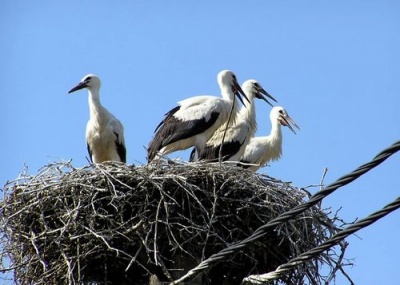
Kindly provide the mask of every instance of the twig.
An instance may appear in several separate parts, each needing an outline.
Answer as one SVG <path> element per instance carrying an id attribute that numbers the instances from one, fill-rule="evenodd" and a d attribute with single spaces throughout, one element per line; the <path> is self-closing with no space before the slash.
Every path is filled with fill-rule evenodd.
<path id="1" fill-rule="evenodd" d="M 231 108 L 228 119 L 226 123 L 226 125 L 221 142 L 221 144 L 219 150 L 219 164 L 221 167 L 223 159 L 222 154 L 223 147 L 226 133 L 229 128 L 230 124 L 231 117 L 234 109 L 236 105 L 235 106 L 236 98 L 235 96 L 234 96 Z"/>

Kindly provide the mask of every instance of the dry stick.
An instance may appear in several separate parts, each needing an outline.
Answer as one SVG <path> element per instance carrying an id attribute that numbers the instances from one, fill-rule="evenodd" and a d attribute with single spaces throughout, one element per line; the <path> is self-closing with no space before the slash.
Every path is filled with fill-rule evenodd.
<path id="1" fill-rule="evenodd" d="M 79 282 L 81 279 L 81 266 L 80 261 L 81 257 L 80 252 L 80 241 L 78 237 L 77 244 L 77 253 L 76 251 L 77 257 L 77 271 L 78 277 L 77 275 Z"/>
<path id="2" fill-rule="evenodd" d="M 329 168 L 325 167 L 323 173 L 320 183 L 320 190 L 321 190 L 323 189 L 324 181 L 326 175 L 328 171 L 328 169 Z"/>
<path id="3" fill-rule="evenodd" d="M 36 245 L 34 240 L 36 239 L 36 236 L 32 230 L 31 231 L 31 237 L 30 239 L 31 243 L 33 246 L 38 257 L 40 263 L 42 264 L 44 274 L 47 270 L 47 266 L 45 262 L 42 258 L 40 254 L 40 251 Z"/>
<path id="4" fill-rule="evenodd" d="M 354 285 L 355 284 L 350 277 L 344 270 L 341 266 L 339 269 L 344 276 L 349 280 L 350 284 L 350 285 Z"/>
<path id="5" fill-rule="evenodd" d="M 69 284 L 72 284 L 73 276 L 71 265 L 71 262 L 69 261 L 67 256 L 62 248 L 62 247 L 59 242 L 56 242 L 60 250 L 62 256 L 66 264 L 68 269 L 68 274 L 67 272 L 68 278 L 67 276 Z"/>
<path id="6" fill-rule="evenodd" d="M 377 211 L 365 218 L 360 220 L 356 223 L 339 232 L 323 243 L 317 247 L 313 248 L 306 252 L 290 260 L 285 264 L 279 266 L 275 271 L 260 275 L 252 275 L 247 277 L 243 279 L 242 284 L 245 284 L 246 282 L 250 282 L 250 284 L 262 284 L 271 281 L 280 277 L 286 272 L 311 259 L 316 257 L 324 251 L 335 245 L 342 240 L 357 231 L 370 225 L 394 211 L 400 208 L 400 196 L 398 198 L 378 211 Z"/>
<path id="7" fill-rule="evenodd" d="M 89 228 L 85 226 L 82 227 L 84 228 L 93 235 L 97 238 L 103 241 L 103 242 L 107 247 L 110 250 L 115 251 L 117 256 L 120 256 L 118 255 L 122 254 L 130 258 L 132 258 L 133 257 L 129 254 L 123 251 L 118 249 L 111 246 L 110 245 L 107 241 L 102 235 L 95 232 Z"/>
<path id="8" fill-rule="evenodd" d="M 221 143 L 219 150 L 219 161 L 220 167 L 222 164 L 222 152 L 224 141 L 226 134 L 227 131 L 229 127 L 229 122 L 230 122 L 233 111 L 234 110 L 236 97 L 234 96 L 231 109 L 230 112 L 226 125 Z"/>
<path id="9" fill-rule="evenodd" d="M 125 270 L 126 273 L 130 268 L 132 264 L 136 261 L 137 257 L 141 251 L 143 247 L 143 244 L 141 244 L 139 248 L 133 257 L 130 261 L 128 265 Z"/>
<path id="10" fill-rule="evenodd" d="M 324 185 L 324 180 L 326 175 L 328 171 L 328 168 L 325 167 L 323 170 L 323 173 L 319 184 L 311 184 L 303 188 L 304 191 L 306 187 L 307 188 L 319 187 L 321 191 L 322 190 Z M 310 197 L 311 195 L 308 191 L 306 192 L 310 194 Z"/>
<path id="11" fill-rule="evenodd" d="M 218 197 L 216 194 L 216 187 L 215 176 L 213 176 L 214 183 L 213 190 L 213 195 L 214 199 L 212 205 L 212 211 L 208 226 L 207 232 L 202 252 L 201 260 L 204 260 L 205 256 L 205 252 L 208 240 L 210 236 L 210 233 L 212 225 L 213 224 L 216 211 L 216 206 L 218 198 Z"/>
<path id="12" fill-rule="evenodd" d="M 340 254 L 336 265 L 330 274 L 330 275 L 326 281 L 325 283 L 328 284 L 335 278 L 336 274 L 337 271 L 341 271 L 343 273 L 350 283 L 351 285 L 355 284 L 347 274 L 344 274 L 345 273 L 342 267 L 342 262 L 344 258 L 345 251 L 349 243 L 345 241 L 343 241 L 339 243 L 341 250 L 341 254 Z"/>
<path id="13" fill-rule="evenodd" d="M 328 169 L 329 168 L 325 167 L 323 173 L 320 183 L 320 191 L 321 191 L 325 188 L 323 187 L 324 185 L 324 180 L 326 175 L 328 171 Z M 321 207 L 322 201 L 323 200 L 321 200 L 318 205 L 320 206 L 318 207 Z"/>
<path id="14" fill-rule="evenodd" d="M 123 186 L 131 190 L 135 190 L 134 188 L 123 182 L 119 179 L 115 177 L 117 176 L 111 174 L 104 170 L 104 172 L 99 166 L 100 171 L 101 171 L 105 174 L 103 175 L 107 175 L 111 177 L 111 179 L 109 180 L 112 185 L 114 186 L 114 183 L 110 180 L 113 179 Z M 120 167 L 120 165 L 126 166 L 126 164 L 124 163 L 118 162 L 114 162 L 112 163 L 116 163 L 117 166 Z M 103 167 L 105 167 L 105 165 L 100 165 Z"/>
<path id="15" fill-rule="evenodd" d="M 373 160 L 362 165 L 352 172 L 340 178 L 333 183 L 329 185 L 323 190 L 316 193 L 310 198 L 308 202 L 298 205 L 291 210 L 280 215 L 266 224 L 260 227 L 249 237 L 239 242 L 212 255 L 207 259 L 203 261 L 180 278 L 171 283 L 171 285 L 178 284 L 190 278 L 193 278 L 216 263 L 221 261 L 231 254 L 243 248 L 264 236 L 268 233 L 269 230 L 296 217 L 298 214 L 302 213 L 316 204 L 339 188 L 344 186 L 352 182 L 364 174 L 380 164 L 393 154 L 400 150 L 400 141 L 398 141 L 375 156 Z"/>
<path id="16" fill-rule="evenodd" d="M 158 220 L 161 204 L 163 201 L 163 196 L 161 196 L 161 198 L 158 204 L 156 213 L 155 222 L 154 239 L 153 245 L 154 255 L 154 261 L 157 267 L 159 264 L 158 265 L 157 251 L 157 242 L 156 244 L 157 239 L 158 225 Z"/>

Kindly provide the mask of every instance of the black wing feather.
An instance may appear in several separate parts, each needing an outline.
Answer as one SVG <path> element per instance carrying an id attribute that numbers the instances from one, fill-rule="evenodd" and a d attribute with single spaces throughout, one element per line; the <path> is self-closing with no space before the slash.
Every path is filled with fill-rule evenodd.
<path id="1" fill-rule="evenodd" d="M 93 163 L 92 154 L 89 144 L 87 144 L 87 148 L 89 155 L 89 156 L 91 163 Z"/>
<path id="2" fill-rule="evenodd" d="M 170 120 L 171 117 L 179 110 L 181 106 L 180 105 L 176 106 L 176 107 L 172 109 L 164 115 L 164 119 L 159 123 L 154 132 L 156 133 L 160 128 L 166 121 Z"/>
<path id="3" fill-rule="evenodd" d="M 228 142 L 224 142 L 221 155 L 222 155 L 222 161 L 226 161 L 227 160 L 239 151 L 240 148 L 243 144 L 243 142 L 235 141 L 232 141 Z M 203 152 L 199 155 L 199 160 L 203 160 L 213 162 L 215 162 L 219 160 L 219 153 L 221 144 L 216 146 L 206 146 L 206 147 Z"/>
<path id="4" fill-rule="evenodd" d="M 115 141 L 117 152 L 119 156 L 121 161 L 125 163 L 126 163 L 126 149 L 125 145 L 119 142 L 119 136 L 115 131 L 114 133 L 117 138 Z"/>
<path id="5" fill-rule="evenodd" d="M 190 154 L 189 158 L 189 162 L 194 162 L 196 157 L 196 148 L 193 148 Z"/>
<path id="6" fill-rule="evenodd" d="M 217 120 L 219 116 L 219 112 L 212 112 L 209 121 L 202 117 L 201 119 L 185 121 L 178 119 L 173 115 L 180 109 L 180 106 L 177 106 L 166 114 L 164 119 L 157 127 L 155 131 L 155 136 L 149 144 L 148 151 L 148 161 L 151 161 L 155 156 L 159 150 L 168 145 L 178 141 L 192 137 L 203 132 L 212 126 Z"/>

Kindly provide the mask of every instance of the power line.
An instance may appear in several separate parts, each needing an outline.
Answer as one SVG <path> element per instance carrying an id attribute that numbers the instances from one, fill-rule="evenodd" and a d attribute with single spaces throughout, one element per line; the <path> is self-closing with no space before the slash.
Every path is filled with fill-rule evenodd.
<path id="1" fill-rule="evenodd" d="M 367 217 L 362 219 L 343 230 L 332 236 L 331 238 L 320 245 L 309 250 L 290 260 L 286 263 L 278 267 L 275 271 L 260 275 L 252 275 L 245 278 L 242 282 L 242 284 L 246 284 L 246 282 L 250 282 L 252 284 L 262 284 L 271 281 L 280 277 L 285 273 L 290 270 L 296 267 L 300 264 L 320 255 L 324 251 L 338 244 L 342 240 L 346 238 L 357 231 L 370 225 L 382 218 L 388 214 L 400 208 L 400 196 L 398 198 L 380 210 L 375 212 Z"/>

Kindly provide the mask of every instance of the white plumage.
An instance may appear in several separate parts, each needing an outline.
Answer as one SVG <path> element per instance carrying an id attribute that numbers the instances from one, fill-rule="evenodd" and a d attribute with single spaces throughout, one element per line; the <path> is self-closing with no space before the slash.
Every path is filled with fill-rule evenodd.
<path id="1" fill-rule="evenodd" d="M 234 123 L 237 112 L 237 103 L 234 99 L 236 95 L 243 104 L 242 96 L 248 100 L 238 83 L 236 77 L 232 71 L 224 70 L 218 74 L 218 83 L 220 87 L 222 98 L 211 96 L 198 96 L 189 98 L 182 101 L 178 102 L 178 106 L 169 111 L 161 122 L 156 128 L 154 137 L 149 144 L 148 151 L 148 162 L 152 161 L 157 155 L 164 155 L 174 151 L 183 150 L 195 145 L 196 150 L 201 153 L 207 141 L 219 126 L 226 123 L 229 117 L 230 112 L 232 109 L 232 116 L 229 123 Z"/>
<path id="2" fill-rule="evenodd" d="M 242 89 L 249 100 L 249 102 L 245 102 L 239 112 L 235 123 L 227 129 L 225 125 L 221 125 L 215 132 L 213 136 L 207 141 L 205 149 L 199 157 L 199 160 L 212 161 L 218 161 L 221 144 L 222 144 L 222 148 L 221 157 L 223 161 L 239 161 L 244 152 L 245 148 L 251 137 L 253 137 L 257 128 L 254 98 L 265 100 L 271 106 L 273 105 L 266 99 L 265 95 L 276 102 L 274 98 L 264 90 L 260 84 L 255 80 L 251 79 L 246 81 L 242 85 Z"/>
<path id="3" fill-rule="evenodd" d="M 270 118 L 272 126 L 271 130 L 270 135 L 266 136 L 258 137 L 251 138 L 245 149 L 244 153 L 241 159 L 242 166 L 243 166 L 255 172 L 256 171 L 267 163 L 271 161 L 277 160 L 281 157 L 282 153 L 282 133 L 281 126 L 287 126 L 291 131 L 295 132 L 291 124 L 292 124 L 299 129 L 299 128 L 292 118 L 291 118 L 283 107 L 278 106 L 273 108 L 270 113 Z"/>
<path id="4" fill-rule="evenodd" d="M 88 74 L 74 87 L 67 93 L 71 93 L 84 88 L 88 89 L 89 99 L 90 120 L 87 122 L 86 133 L 86 139 L 90 160 L 94 163 L 100 163 L 104 161 L 115 161 L 126 162 L 126 152 L 124 136 L 124 130 L 123 126 L 119 120 L 105 108 L 100 103 L 99 91 L 101 84 L 100 80 L 95 74 Z"/>

